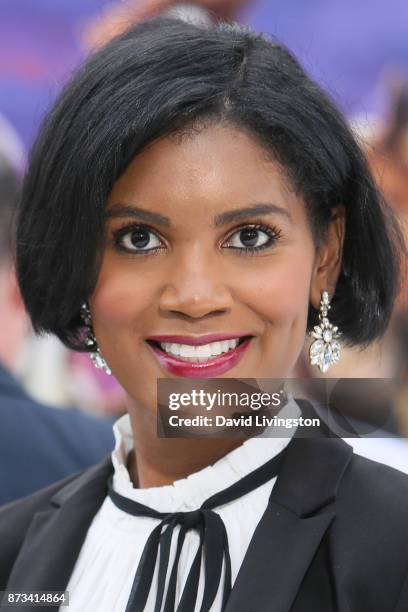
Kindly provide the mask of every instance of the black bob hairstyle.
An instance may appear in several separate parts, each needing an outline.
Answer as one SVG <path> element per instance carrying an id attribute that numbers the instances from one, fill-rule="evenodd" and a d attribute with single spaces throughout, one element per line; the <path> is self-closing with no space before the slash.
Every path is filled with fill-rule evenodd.
<path id="1" fill-rule="evenodd" d="M 331 319 L 338 326 L 349 345 L 365 345 L 382 335 L 388 323 L 398 288 L 400 236 L 395 219 L 382 201 L 374 185 L 363 155 L 344 119 L 330 100 L 306 74 L 286 48 L 241 26 L 224 24 L 202 27 L 174 19 L 159 17 L 136 25 L 90 56 L 66 86 L 44 122 L 32 151 L 17 222 L 17 272 L 22 294 L 36 332 L 54 332 L 68 347 L 85 351 L 80 307 L 95 287 L 104 235 L 105 205 L 113 185 L 133 158 L 147 145 L 159 137 L 207 122 L 225 122 L 252 135 L 285 170 L 292 186 L 304 198 L 316 243 L 323 234 L 334 210 L 340 203 L 346 208 L 346 229 L 342 267 L 332 304 Z M 317 312 L 310 306 L 308 329 L 316 322 Z"/>

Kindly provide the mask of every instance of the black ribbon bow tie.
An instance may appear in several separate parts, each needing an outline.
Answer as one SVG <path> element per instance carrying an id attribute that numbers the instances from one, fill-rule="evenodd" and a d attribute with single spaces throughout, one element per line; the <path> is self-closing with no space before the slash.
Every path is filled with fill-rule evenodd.
<path id="1" fill-rule="evenodd" d="M 145 545 L 136 573 L 125 612 L 144 612 L 155 570 L 158 553 L 160 553 L 158 575 L 158 589 L 154 612 L 161 612 L 170 553 L 170 549 L 174 526 L 180 525 L 175 557 L 171 571 L 164 604 L 163 612 L 175 612 L 175 602 L 178 564 L 186 532 L 191 529 L 196 529 L 199 534 L 199 546 L 189 573 L 176 612 L 193 612 L 195 608 L 200 575 L 202 551 L 205 550 L 205 577 L 204 592 L 200 612 L 209 612 L 217 593 L 221 579 L 223 560 L 225 560 L 225 575 L 223 588 L 222 609 L 223 611 L 231 591 L 231 563 L 226 528 L 221 518 L 213 509 L 236 499 L 259 487 L 278 474 L 285 450 L 226 489 L 217 493 L 205 501 L 199 509 L 193 511 L 166 513 L 158 511 L 121 495 L 112 489 L 112 476 L 108 483 L 108 494 L 114 504 L 123 511 L 135 516 L 146 516 L 162 520 L 153 530 Z"/>

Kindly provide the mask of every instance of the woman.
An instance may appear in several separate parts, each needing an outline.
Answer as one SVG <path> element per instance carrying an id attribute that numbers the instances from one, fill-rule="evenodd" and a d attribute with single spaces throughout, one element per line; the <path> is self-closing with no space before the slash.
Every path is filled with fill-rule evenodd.
<path id="1" fill-rule="evenodd" d="M 402 473 L 353 455 L 351 447 L 321 430 L 312 438 L 250 439 L 235 436 L 169 439 L 156 436 L 156 381 L 197 378 L 285 378 L 291 375 L 309 330 L 316 328 L 311 360 L 323 370 L 339 359 L 339 341 L 363 346 L 384 334 L 397 290 L 397 232 L 375 189 L 361 153 L 342 117 L 317 85 L 309 79 L 286 49 L 237 26 L 199 27 L 170 19 L 157 19 L 137 25 L 93 55 L 68 84 L 44 124 L 33 151 L 18 222 L 17 265 L 22 294 L 37 332 L 53 332 L 70 348 L 90 351 L 97 366 L 112 371 L 127 392 L 129 413 L 116 424 L 117 449 L 104 463 L 0 511 L 0 588 L 10 590 L 69 590 L 71 610 L 287 611 L 384 611 L 408 609 L 407 479 Z"/>

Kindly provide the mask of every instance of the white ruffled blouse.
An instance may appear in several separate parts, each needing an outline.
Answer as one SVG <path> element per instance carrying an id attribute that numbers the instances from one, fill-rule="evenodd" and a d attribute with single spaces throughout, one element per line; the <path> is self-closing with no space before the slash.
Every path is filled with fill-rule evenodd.
<path id="1" fill-rule="evenodd" d="M 107 496 L 91 523 L 68 585 L 70 612 L 124 612 L 141 555 L 148 537 L 159 522 L 157 518 L 131 516 L 114 505 Z M 114 468 L 113 489 L 122 495 L 162 512 L 189 511 L 199 508 L 206 499 L 236 482 L 275 456 L 289 443 L 291 434 L 283 438 L 268 438 L 263 435 L 251 438 L 213 464 L 169 485 L 138 489 L 134 488 L 126 467 L 127 457 L 133 446 L 133 441 L 129 415 L 124 415 L 114 425 L 116 445 L 111 457 Z M 229 544 L 233 585 L 255 530 L 266 508 L 276 477 L 263 485 L 241 497 L 215 509 L 225 524 Z M 195 530 L 187 531 L 180 558 L 176 594 L 176 606 L 179 601 L 193 560 L 198 547 L 199 535 Z M 157 589 L 158 562 L 147 602 L 146 612 L 153 612 Z M 223 567 L 220 586 L 210 612 L 220 612 L 225 568 Z M 195 611 L 200 609 L 204 585 L 204 567 L 203 559 Z M 280 416 L 288 410 L 292 418 L 300 414 L 300 410 L 292 398 L 281 411 Z M 174 558 L 178 532 L 180 527 L 176 525 L 172 539 L 169 568 Z"/>

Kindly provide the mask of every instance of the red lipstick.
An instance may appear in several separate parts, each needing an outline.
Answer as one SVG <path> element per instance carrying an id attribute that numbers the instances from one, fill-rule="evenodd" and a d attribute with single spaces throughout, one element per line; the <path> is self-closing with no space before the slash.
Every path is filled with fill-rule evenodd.
<path id="1" fill-rule="evenodd" d="M 241 360 L 252 338 L 247 335 L 237 334 L 210 334 L 200 337 L 172 335 L 151 336 L 147 339 L 148 343 L 159 362 L 167 371 L 174 375 L 182 377 L 208 378 L 217 377 L 231 369 Z M 175 356 L 165 352 L 155 343 L 162 342 L 172 342 L 197 346 L 223 340 L 233 339 L 236 338 L 246 338 L 236 348 L 232 349 L 227 352 L 204 361 L 197 362 L 189 361 L 180 357 Z"/>

